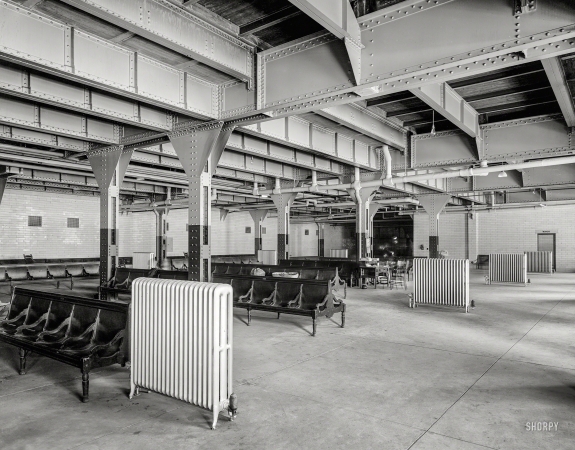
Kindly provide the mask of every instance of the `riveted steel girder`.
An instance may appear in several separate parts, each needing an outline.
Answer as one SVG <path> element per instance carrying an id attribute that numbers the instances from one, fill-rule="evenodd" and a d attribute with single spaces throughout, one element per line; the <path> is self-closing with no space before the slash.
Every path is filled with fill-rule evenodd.
<path id="1" fill-rule="evenodd" d="M 67 3 L 126 29 L 188 56 L 249 83 L 252 83 L 254 49 L 236 37 L 220 29 L 166 0 L 133 0 L 122 2 L 115 0 L 63 0 Z"/>
<path id="2" fill-rule="evenodd" d="M 525 187 L 532 187 L 549 186 L 569 184 L 575 183 L 575 164 L 567 164 L 558 166 L 527 169 L 523 170 L 523 182 Z"/>
<path id="3" fill-rule="evenodd" d="M 523 187 L 523 178 L 520 172 L 513 170 L 505 171 L 506 177 L 499 177 L 499 173 L 492 173 L 485 176 L 472 177 L 473 183 L 473 191 L 486 191 L 510 189 Z M 501 169 L 505 169 L 504 165 Z M 555 170 L 555 167 L 550 168 Z"/>
<path id="4" fill-rule="evenodd" d="M 542 63 L 558 102 L 565 120 L 568 126 L 573 127 L 575 126 L 575 110 L 573 100 L 560 59 L 556 57 L 541 60 Z"/>
<path id="5" fill-rule="evenodd" d="M 571 153 L 573 149 L 573 129 L 567 126 L 560 115 L 542 116 L 524 119 L 495 123 L 481 126 L 484 137 L 484 144 L 481 149 L 480 159 L 490 161 L 497 161 L 520 158 L 537 158 L 554 156 Z"/>
<path id="6" fill-rule="evenodd" d="M 344 41 L 348 54 L 350 60 L 356 83 L 360 84 L 362 67 L 361 60 L 361 50 L 363 46 L 361 42 L 361 34 L 359 25 L 350 4 L 348 0 L 288 0 L 293 4 L 333 34 Z"/>
<path id="7" fill-rule="evenodd" d="M 81 114 L 64 111 L 25 101 L 18 98 L 0 97 L 0 123 L 11 125 L 26 129 L 53 134 L 95 142 L 107 144 L 118 144 L 120 139 L 121 127 L 117 124 L 100 120 Z M 38 134 L 38 139 L 43 138 Z"/>
<path id="8" fill-rule="evenodd" d="M 460 131 L 437 132 L 435 135 L 427 134 L 413 135 L 411 139 L 411 167 L 417 168 L 463 164 L 470 164 L 478 161 L 478 156 L 475 143 L 468 135 Z"/>
<path id="9" fill-rule="evenodd" d="M 339 105 L 330 107 L 316 111 L 316 114 L 323 116 L 372 138 L 394 147 L 400 150 L 404 150 L 407 146 L 407 133 L 406 131 L 359 105 L 351 103 L 352 104 Z"/>
<path id="10" fill-rule="evenodd" d="M 303 150 L 316 154 L 315 158 L 311 155 L 296 151 L 296 157 L 302 160 L 306 157 L 309 161 L 314 160 L 317 166 L 328 169 L 330 159 L 333 169 L 336 160 L 347 165 L 369 170 L 380 170 L 379 156 L 376 150 L 365 142 L 316 124 L 297 116 L 291 116 L 262 122 L 246 126 L 239 126 L 239 131 L 256 136 L 294 148 Z M 251 141 L 246 137 L 247 146 L 258 147 L 257 143 Z M 345 172 L 345 166 L 340 163 L 340 172 Z"/>
<path id="11" fill-rule="evenodd" d="M 0 61 L 0 93 L 19 97 L 39 103 L 61 107 L 74 111 L 105 119 L 158 130 L 170 130 L 174 120 L 173 114 L 166 110 L 143 104 L 140 102 L 129 99 L 124 99 L 85 87 L 54 78 L 44 76 L 24 68 L 10 66 Z"/>
<path id="12" fill-rule="evenodd" d="M 363 43 L 361 92 L 364 99 L 415 88 L 428 84 L 442 82 L 571 52 L 575 49 L 575 8 L 568 3 L 543 0 L 538 3 L 537 12 L 516 18 L 511 13 L 508 0 L 486 0 L 478 10 L 476 0 L 439 0 L 432 2 L 422 1 L 403 2 L 359 19 Z M 342 63 L 344 49 L 335 37 L 320 33 L 258 54 L 258 108 L 280 112 L 291 109 L 295 112 L 310 105 L 325 108 L 332 101 L 345 102 L 344 96 L 361 90 L 350 81 L 351 69 Z M 393 41 L 393 51 L 380 51 Z"/>
<path id="13" fill-rule="evenodd" d="M 219 117 L 220 91 L 219 86 L 161 62 L 128 49 L 116 43 L 69 26 L 47 15 L 26 9 L 10 1 L 2 0 L 0 6 L 0 58 L 64 78 L 76 81 L 130 98 L 169 109 L 173 111 L 203 119 Z M 111 107 L 109 99 L 96 99 L 104 110 Z M 50 87 L 47 92 L 39 91 L 49 99 L 54 88 Z M 129 115 L 123 103 L 113 105 Z M 75 92 L 70 91 L 65 94 L 78 101 Z M 132 5 L 132 2 L 114 2 L 117 5 Z M 143 116 L 154 116 L 152 111 L 144 111 Z"/>
<path id="14" fill-rule="evenodd" d="M 4 125 L 0 125 L 0 138 L 21 143 L 35 144 L 48 147 L 77 152 L 86 152 L 90 147 L 91 143 L 86 141 L 58 135 L 36 130 Z"/>
<path id="15" fill-rule="evenodd" d="M 437 83 L 425 85 L 415 89 L 410 90 L 413 94 L 442 115 L 471 137 L 478 138 L 480 131 L 479 127 L 478 112 L 468 103 L 453 89 L 446 83 Z"/>

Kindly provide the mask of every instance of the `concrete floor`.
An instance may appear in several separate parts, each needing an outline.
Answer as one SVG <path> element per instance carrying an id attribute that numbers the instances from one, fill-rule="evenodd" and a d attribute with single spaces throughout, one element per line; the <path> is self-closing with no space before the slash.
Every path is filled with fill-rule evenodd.
<path id="1" fill-rule="evenodd" d="M 317 337 L 311 337 L 311 319 L 299 317 L 283 317 L 278 321 L 273 314 L 254 312 L 251 327 L 245 325 L 245 310 L 236 311 L 234 325 L 234 387 L 240 401 L 237 421 L 230 422 L 222 415 L 214 432 L 209 429 L 211 414 L 192 405 L 154 393 L 142 394 L 133 400 L 128 400 L 129 371 L 118 366 L 94 371 L 91 376 L 90 404 L 79 402 L 81 387 L 79 370 L 43 357 L 30 356 L 26 376 L 17 375 L 18 351 L 0 343 L 0 448 L 5 449 L 201 449 L 239 448 L 244 449 L 461 449 L 573 449 L 575 433 L 575 350 L 573 332 L 575 317 L 575 274 L 530 275 L 532 283 L 526 287 L 506 285 L 484 285 L 482 271 L 473 271 L 471 293 L 478 306 L 467 315 L 462 310 L 424 306 L 409 310 L 406 291 L 379 289 L 349 289 L 346 329 L 338 328 L 340 317 L 319 320 Z M 557 431 L 527 431 L 527 422 L 557 422 Z"/>

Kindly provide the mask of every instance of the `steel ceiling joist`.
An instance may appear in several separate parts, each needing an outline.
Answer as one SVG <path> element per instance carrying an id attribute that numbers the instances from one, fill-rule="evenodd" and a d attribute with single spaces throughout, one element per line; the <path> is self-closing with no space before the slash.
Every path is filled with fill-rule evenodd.
<path id="1" fill-rule="evenodd" d="M 317 154 L 316 161 L 324 158 L 340 162 L 346 165 L 358 167 L 368 170 L 379 170 L 380 166 L 377 151 L 366 143 L 330 129 L 323 127 L 297 116 L 293 116 L 261 122 L 246 126 L 240 126 L 237 130 L 294 148 Z M 312 154 L 306 156 L 311 160 Z"/>
<path id="2" fill-rule="evenodd" d="M 63 111 L 24 101 L 17 98 L 6 98 L 0 97 L 0 123 L 11 125 L 35 131 L 49 132 L 56 135 L 70 137 L 105 144 L 118 144 L 122 128 L 116 124 L 99 120 L 80 114 Z M 41 140 L 41 136 L 36 136 Z"/>
<path id="3" fill-rule="evenodd" d="M 293 4 L 333 34 L 344 41 L 355 79 L 357 85 L 361 82 L 361 77 L 362 63 L 361 59 L 363 46 L 361 40 L 362 37 L 359 25 L 348 0 L 288 0 Z"/>
<path id="4" fill-rule="evenodd" d="M 442 82 L 571 52 L 575 49 L 575 9 L 572 5 L 549 0 L 539 1 L 536 14 L 515 18 L 511 13 L 508 0 L 486 0 L 478 10 L 475 0 L 439 0 L 432 2 L 423 0 L 398 3 L 390 8 L 359 18 L 364 47 L 362 51 L 362 80 L 360 86 L 363 99 L 372 98 L 429 84 Z M 312 104 L 324 108 L 337 101 L 347 101 L 342 97 L 359 90 L 351 82 L 348 72 L 351 68 L 341 64 L 344 50 L 335 38 L 327 34 L 319 34 L 258 53 L 258 108 L 284 113 L 291 110 L 296 113 Z M 394 42 L 393 52 L 381 52 L 381 46 L 389 42 Z M 373 93 L 364 93 L 371 88 Z"/>
<path id="5" fill-rule="evenodd" d="M 411 90 L 414 95 L 470 136 L 474 138 L 479 138 L 479 113 L 453 89 L 446 83 L 438 83 L 436 84 L 430 84 Z"/>
<path id="6" fill-rule="evenodd" d="M 334 106 L 323 109 L 317 110 L 316 114 L 320 115 L 386 144 L 390 145 L 400 150 L 404 150 L 407 145 L 407 132 L 396 125 L 370 111 L 362 106 L 352 103 L 343 105 Z"/>
<path id="7" fill-rule="evenodd" d="M 137 126 L 142 126 L 157 130 L 171 130 L 175 116 L 166 110 L 143 104 L 137 101 L 112 96 L 100 91 L 36 73 L 24 68 L 10 66 L 0 62 L 0 92 L 38 102 L 68 109 L 107 119 Z"/>
<path id="8" fill-rule="evenodd" d="M 64 2 L 151 40 L 190 57 L 246 82 L 251 85 L 253 74 L 253 48 L 236 37 L 220 29 L 166 0 L 134 0 L 117 2 L 117 0 L 64 0 Z"/>
<path id="9" fill-rule="evenodd" d="M 439 132 L 434 135 L 428 134 L 413 135 L 411 138 L 411 167 L 416 168 L 444 166 L 451 166 L 461 164 L 470 164 L 478 162 L 478 156 L 476 148 L 472 139 L 467 135 L 460 131 L 449 131 L 445 132 Z"/>
<path id="10" fill-rule="evenodd" d="M 77 152 L 85 152 L 89 150 L 91 144 L 87 141 L 58 135 L 41 131 L 4 125 L 0 125 L 0 138 L 20 143 L 29 144 L 34 144 L 51 148 Z"/>
<path id="11" fill-rule="evenodd" d="M 253 156 L 235 151 L 226 149 L 222 154 L 218 163 L 218 168 L 227 169 L 255 174 L 269 179 L 278 178 L 289 180 L 304 180 L 311 177 L 311 170 L 271 160 L 257 156 Z M 132 159 L 133 161 L 181 169 L 182 166 L 171 143 L 165 143 L 160 146 L 155 146 L 143 148 L 142 151 L 135 150 Z"/>
<path id="12" fill-rule="evenodd" d="M 568 126 L 573 127 L 575 126 L 575 110 L 571 93 L 562 66 L 561 60 L 554 56 L 553 58 L 543 59 L 542 63 L 555 95 L 561 109 L 561 111 Z"/>
<path id="13" fill-rule="evenodd" d="M 218 85 L 207 81 L 148 57 L 144 56 L 115 43 L 66 25 L 44 14 L 29 10 L 9 1 L 3 0 L 0 4 L 0 59 L 7 60 L 86 85 L 93 86 L 105 91 L 165 108 L 175 112 L 203 119 L 217 118 L 219 114 L 220 96 L 221 92 Z M 132 2 L 113 2 L 117 5 L 128 5 Z"/>

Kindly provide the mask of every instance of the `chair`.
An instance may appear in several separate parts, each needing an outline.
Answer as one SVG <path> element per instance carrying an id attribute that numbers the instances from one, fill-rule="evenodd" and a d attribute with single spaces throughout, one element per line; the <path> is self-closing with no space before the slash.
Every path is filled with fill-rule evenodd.
<path id="1" fill-rule="evenodd" d="M 388 283 L 391 290 L 395 286 L 396 288 L 401 286 L 405 289 L 407 289 L 407 285 L 405 279 L 406 273 L 404 267 L 403 269 L 399 268 L 392 269 L 391 276 L 389 279 L 389 283 Z"/>

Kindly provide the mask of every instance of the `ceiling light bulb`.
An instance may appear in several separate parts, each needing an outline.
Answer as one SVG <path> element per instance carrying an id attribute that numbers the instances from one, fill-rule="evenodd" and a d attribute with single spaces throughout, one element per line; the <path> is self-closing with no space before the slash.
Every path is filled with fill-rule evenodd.
<path id="1" fill-rule="evenodd" d="M 498 175 L 499 178 L 507 177 L 507 173 L 505 171 L 501 171 Z"/>

